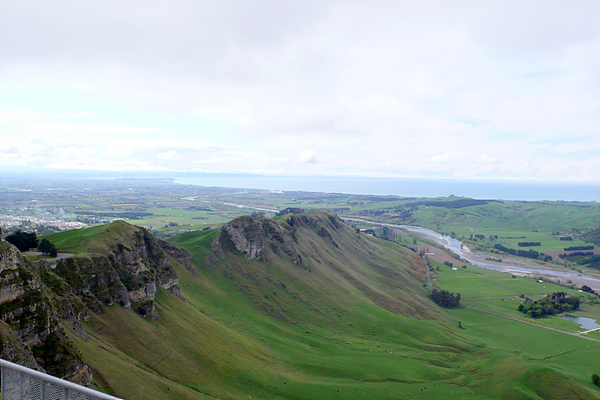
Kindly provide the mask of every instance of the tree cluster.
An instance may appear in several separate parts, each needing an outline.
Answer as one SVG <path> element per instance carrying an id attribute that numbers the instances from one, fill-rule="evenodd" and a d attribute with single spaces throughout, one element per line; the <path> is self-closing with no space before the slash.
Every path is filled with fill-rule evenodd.
<path id="1" fill-rule="evenodd" d="M 543 316 L 559 314 L 560 313 L 579 309 L 580 303 L 580 298 L 573 296 L 567 296 L 567 293 L 561 292 L 556 292 L 538 301 L 531 301 L 531 299 L 526 299 L 525 303 L 519 305 L 518 310 L 532 318 L 543 317 Z"/>
<path id="2" fill-rule="evenodd" d="M 380 216 L 387 213 L 386 212 L 385 210 L 361 210 L 360 212 L 359 210 L 359 215 L 370 216 L 377 217 L 375 216 Z"/>
<path id="3" fill-rule="evenodd" d="M 8 242 L 16 246 L 21 252 L 31 249 L 38 248 L 38 243 L 37 234 L 34 232 L 23 232 L 22 230 L 18 230 L 14 233 L 9 235 L 4 239 Z"/>
<path id="4" fill-rule="evenodd" d="M 595 254 L 592 252 L 577 252 L 569 254 L 565 253 L 558 256 L 566 261 L 574 262 L 582 266 L 589 268 L 600 269 L 600 254 Z"/>
<path id="5" fill-rule="evenodd" d="M 453 308 L 459 306 L 459 304 L 461 297 L 460 293 L 454 294 L 445 290 L 441 290 L 433 289 L 430 296 L 435 303 L 442 307 L 449 308 Z"/>
<path id="6" fill-rule="evenodd" d="M 42 252 L 42 254 L 48 255 L 52 257 L 56 257 L 57 255 L 57 251 L 54 244 L 53 244 L 49 241 L 47 239 L 43 238 L 38 247 L 38 250 Z"/>
<path id="7" fill-rule="evenodd" d="M 592 288 L 586 285 L 583 285 L 581 288 L 582 291 L 585 292 L 593 294 L 598 295 Z"/>
<path id="8" fill-rule="evenodd" d="M 289 207 L 282 210 L 275 216 L 281 216 L 289 214 L 301 214 L 305 212 L 306 210 L 303 208 L 291 207 Z"/>

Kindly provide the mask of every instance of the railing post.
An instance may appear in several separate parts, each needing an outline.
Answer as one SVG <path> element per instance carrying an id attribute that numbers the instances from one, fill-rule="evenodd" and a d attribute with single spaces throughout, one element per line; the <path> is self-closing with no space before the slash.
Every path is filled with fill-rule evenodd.
<path id="1" fill-rule="evenodd" d="M 19 375 L 20 379 L 19 378 L 20 386 L 20 400 L 23 400 L 23 375 L 22 371 Z"/>
<path id="2" fill-rule="evenodd" d="M 0 380 L 1 378 L 0 385 L 0 400 L 3 398 L 3 394 L 5 393 L 4 388 L 5 381 L 4 376 L 5 370 L 4 366 L 1 367 L 0 376 Z"/>
<path id="3" fill-rule="evenodd" d="M 41 400 L 45 400 L 45 381 L 41 380 Z"/>
<path id="4" fill-rule="evenodd" d="M 65 387 L 64 386 L 63 393 L 63 399 L 66 400 L 67 400 L 67 390 L 69 390 Z"/>

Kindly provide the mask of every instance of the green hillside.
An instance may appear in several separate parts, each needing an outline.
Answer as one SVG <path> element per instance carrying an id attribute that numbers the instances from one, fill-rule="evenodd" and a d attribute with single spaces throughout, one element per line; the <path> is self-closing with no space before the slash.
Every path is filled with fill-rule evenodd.
<path id="1" fill-rule="evenodd" d="M 123 244 L 130 243 L 139 228 L 124 221 L 118 220 L 110 224 L 83 229 L 65 231 L 44 236 L 48 240 L 53 243 L 59 252 L 66 253 L 70 253 L 79 256 L 98 254 L 106 255 L 110 253 L 110 248 Z"/>
<path id="2" fill-rule="evenodd" d="M 456 328 L 461 314 L 450 314 L 427 299 L 426 266 L 417 254 L 406 248 L 356 232 L 330 212 L 317 211 L 256 221 L 244 216 L 217 230 L 185 233 L 172 238 L 170 242 L 191 252 L 193 269 L 175 263 L 183 299 L 160 288 L 154 301 L 159 319 L 144 319 L 133 311 L 115 304 L 83 324 L 87 335 L 76 335 L 72 329 L 66 329 L 92 369 L 97 385 L 126 399 L 402 399 L 594 399 L 588 385 L 567 372 L 516 355 L 504 342 L 487 343 L 487 336 Z M 117 233 L 100 227 L 52 235 L 58 249 L 84 254 L 102 251 L 99 238 L 106 234 L 116 241 L 127 240 L 129 229 L 124 223 Z"/>

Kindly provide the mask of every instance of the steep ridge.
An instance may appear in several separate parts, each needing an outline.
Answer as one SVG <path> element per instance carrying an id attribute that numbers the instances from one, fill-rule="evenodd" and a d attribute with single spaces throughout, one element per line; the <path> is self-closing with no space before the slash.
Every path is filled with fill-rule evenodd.
<path id="1" fill-rule="evenodd" d="M 43 277 L 52 274 L 44 265 L 36 265 L 26 260 L 16 247 L 0 238 L 0 357 L 4 359 L 74 381 L 80 384 L 87 385 L 91 384 L 92 376 L 88 366 L 84 364 L 81 354 L 68 337 L 60 320 L 61 315 L 66 313 L 81 318 L 81 303 L 77 298 L 56 296 L 43 282 Z"/>
<path id="2" fill-rule="evenodd" d="M 92 382 L 92 374 L 78 349 L 67 335 L 71 332 L 87 340 L 88 336 L 80 324 L 90 319 L 93 313 L 103 313 L 105 307 L 117 303 L 126 308 L 133 306 L 136 312 L 144 317 L 157 318 L 153 301 L 158 287 L 163 288 L 176 296 L 180 296 L 179 279 L 172 266 L 173 262 L 189 267 L 189 253 L 166 242 L 154 239 L 147 231 L 120 221 L 105 226 L 91 238 L 79 239 L 85 246 L 86 257 L 75 256 L 53 261 L 29 262 L 15 247 L 4 240 L 0 240 L 0 327 L 1 345 L 0 354 L 3 358 L 89 386 Z"/>
<path id="3" fill-rule="evenodd" d="M 72 342 L 94 374 L 94 384 L 125 399 L 354 399 L 459 398 L 488 399 L 557 399 L 568 393 L 579 399 L 596 398 L 570 378 L 552 369 L 542 369 L 475 340 L 463 331 L 452 329 L 458 322 L 427 298 L 426 267 L 416 253 L 406 248 L 355 231 L 330 212 L 316 211 L 261 220 L 241 217 L 216 230 L 184 233 L 171 239 L 169 243 L 154 240 L 145 230 L 120 222 L 104 226 L 52 235 L 50 239 L 60 250 L 75 253 L 77 257 L 48 266 L 42 285 L 54 299 L 66 338 Z M 561 391 L 552 390 L 550 381 L 561 381 Z M 152 303 L 152 314 L 139 306 Z M 0 323 L 0 334 L 6 327 Z"/>
<path id="4" fill-rule="evenodd" d="M 182 263 L 189 268 L 191 256 L 186 251 L 179 249 L 164 241 L 156 239 L 146 230 L 129 224 L 123 221 L 115 221 L 98 231 L 92 236 L 82 236 L 76 239 L 72 238 L 72 233 L 58 234 L 49 237 L 60 243 L 65 239 L 61 236 L 70 237 L 71 247 L 75 244 L 80 245 L 83 256 L 76 256 L 58 260 L 53 271 L 70 285 L 74 293 L 82 298 L 88 308 L 97 312 L 103 311 L 104 306 L 118 303 L 124 307 L 133 307 L 140 315 L 157 318 L 153 301 L 158 288 L 162 287 L 177 296 L 181 294 L 178 277 L 173 268 L 172 263 Z"/>
<path id="5" fill-rule="evenodd" d="M 375 247 L 369 237 L 356 231 L 341 221 L 335 214 L 323 211 L 315 211 L 309 214 L 291 214 L 281 217 L 278 222 L 268 219 L 254 221 L 249 217 L 241 217 L 224 226 L 211 245 L 212 250 L 223 260 L 235 261 L 236 252 L 240 253 L 248 260 L 261 260 L 277 267 L 286 272 L 291 280 L 331 294 L 335 293 L 336 301 L 353 302 L 351 294 L 359 293 L 381 307 L 405 316 L 420 318 L 432 318 L 436 312 L 430 301 L 424 299 L 428 292 L 421 287 L 426 280 L 426 266 L 417 254 L 405 248 L 388 246 L 389 255 Z M 249 275 L 250 270 L 242 265 L 229 262 L 226 267 L 229 274 Z M 257 273 L 255 279 L 263 279 Z"/>
<path id="6" fill-rule="evenodd" d="M 128 315 L 132 312 L 120 307 L 107 307 L 105 313 L 93 316 L 85 328 L 90 338 L 87 342 L 74 338 L 101 383 L 119 395 L 149 398 L 242 398 L 330 398 L 322 391 L 351 384 L 352 398 L 365 398 L 374 390 L 384 390 L 380 382 L 421 382 L 429 376 L 439 379 L 454 379 L 458 372 L 450 360 L 461 360 L 460 354 L 481 351 L 466 338 L 433 320 L 441 312 L 427 297 L 424 264 L 414 251 L 360 233 L 345 224 L 334 213 L 317 211 L 309 213 L 255 221 L 243 216 L 217 230 L 186 233 L 172 239 L 172 244 L 187 248 L 193 257 L 194 271 L 175 265 L 186 302 L 178 301 L 162 288 L 156 294 L 156 312 L 160 318 L 157 324 Z M 358 368 L 347 361 L 356 357 L 365 365 Z M 418 368 L 397 368 L 407 362 L 419 364 Z M 419 356 L 415 359 L 402 351 Z"/>

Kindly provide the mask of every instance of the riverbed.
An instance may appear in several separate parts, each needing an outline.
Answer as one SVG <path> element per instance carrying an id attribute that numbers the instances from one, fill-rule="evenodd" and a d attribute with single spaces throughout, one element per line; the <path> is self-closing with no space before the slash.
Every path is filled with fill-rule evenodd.
<path id="1" fill-rule="evenodd" d="M 579 286 L 586 285 L 597 291 L 600 291 L 600 277 L 574 272 L 568 271 L 559 267 L 553 267 L 541 262 L 529 261 L 517 259 L 505 259 L 501 262 L 497 262 L 485 260 L 486 255 L 481 254 L 470 249 L 459 240 L 422 227 L 406 225 L 401 225 L 368 221 L 356 218 L 342 218 L 347 220 L 366 223 L 374 225 L 394 227 L 403 229 L 423 235 L 429 239 L 458 255 L 463 259 L 474 265 L 484 268 L 517 275 L 535 277 L 541 280 L 547 277 L 553 280 L 570 281 Z"/>

